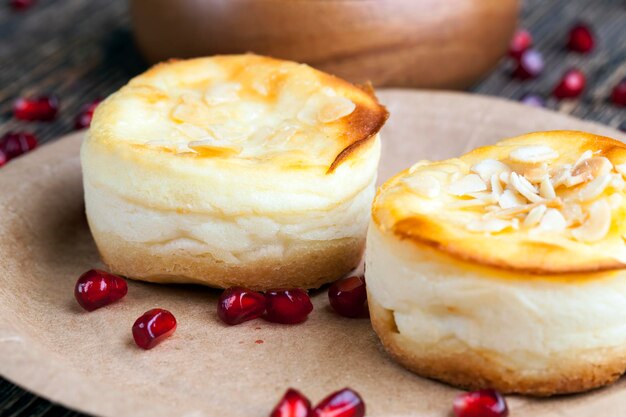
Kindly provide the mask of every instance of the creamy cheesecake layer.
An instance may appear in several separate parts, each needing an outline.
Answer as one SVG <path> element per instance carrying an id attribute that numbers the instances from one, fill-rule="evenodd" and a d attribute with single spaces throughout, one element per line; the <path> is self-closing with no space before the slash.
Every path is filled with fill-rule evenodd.
<path id="1" fill-rule="evenodd" d="M 573 357 L 590 349 L 602 349 L 626 346 L 626 271 L 597 272 L 591 277 L 587 274 L 571 274 L 555 279 L 553 275 L 544 276 L 502 271 L 461 261 L 427 246 L 384 235 L 373 224 L 369 227 L 366 254 L 366 276 L 369 295 L 379 304 L 392 312 L 399 333 L 417 344 L 426 356 L 429 350 L 440 351 L 446 346 L 454 346 L 460 350 L 453 353 L 462 355 L 462 349 L 476 350 L 521 373 L 545 369 L 552 361 Z"/>

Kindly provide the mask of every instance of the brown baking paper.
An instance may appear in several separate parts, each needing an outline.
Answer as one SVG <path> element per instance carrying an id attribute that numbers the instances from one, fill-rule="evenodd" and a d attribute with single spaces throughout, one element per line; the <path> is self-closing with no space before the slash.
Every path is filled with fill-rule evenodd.
<path id="1" fill-rule="evenodd" d="M 73 297 L 73 286 L 78 276 L 87 269 L 101 266 L 84 217 L 78 152 L 82 134 L 75 134 L 46 146 L 5 166 L 0 174 L 0 256 L 0 372 L 6 378 L 34 392 L 73 409 L 104 416 L 265 417 L 288 387 L 297 387 L 315 402 L 334 390 L 349 386 L 359 391 L 365 399 L 369 417 L 449 416 L 452 400 L 459 391 L 448 386 L 418 377 L 395 364 L 385 353 L 367 321 L 342 318 L 330 311 L 324 289 L 314 293 L 315 309 L 306 323 L 294 326 L 274 325 L 260 319 L 230 328 L 216 318 L 215 304 L 219 291 L 196 286 L 165 286 L 130 281 L 128 295 L 120 303 L 89 313 L 80 309 Z M 581 121 L 571 117 L 502 100 L 464 94 L 389 90 L 379 94 L 393 115 L 383 133 L 383 156 L 379 182 L 418 160 L 446 158 L 508 136 L 536 130 L 557 129 L 580 129 L 624 139 L 625 135 L 603 126 Z M 508 396 L 512 416 L 596 416 L 599 411 L 605 416 L 626 416 L 626 386 L 623 380 L 610 387 L 581 395 L 542 400 Z M 180 323 L 174 336 L 149 352 L 135 347 L 130 330 L 135 318 L 152 307 L 163 307 L 173 312 Z"/>

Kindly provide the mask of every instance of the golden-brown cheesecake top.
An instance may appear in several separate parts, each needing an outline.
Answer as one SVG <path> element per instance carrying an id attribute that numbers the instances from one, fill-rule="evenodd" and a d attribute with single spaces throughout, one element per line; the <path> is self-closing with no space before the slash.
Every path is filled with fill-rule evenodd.
<path id="1" fill-rule="evenodd" d="M 345 81 L 302 64 L 249 54 L 166 62 L 156 66 L 132 80 L 97 108 L 88 139 L 104 145 L 141 149 L 187 161 L 197 161 L 208 158 L 232 159 L 245 163 L 273 163 L 289 168 L 318 167 L 330 172 L 354 155 L 374 138 L 388 117 L 386 109 L 378 103 L 371 89 L 358 87 Z"/>
<path id="2" fill-rule="evenodd" d="M 502 141 L 492 146 L 481 147 L 458 158 L 437 162 L 421 161 L 386 182 L 378 192 L 372 211 L 374 223 L 384 232 L 391 233 L 397 237 L 430 245 L 459 258 L 480 264 L 538 274 L 558 274 L 623 268 L 626 264 L 626 202 L 624 198 L 626 167 L 626 147 L 622 142 L 588 133 L 572 131 L 552 131 L 533 133 Z"/>

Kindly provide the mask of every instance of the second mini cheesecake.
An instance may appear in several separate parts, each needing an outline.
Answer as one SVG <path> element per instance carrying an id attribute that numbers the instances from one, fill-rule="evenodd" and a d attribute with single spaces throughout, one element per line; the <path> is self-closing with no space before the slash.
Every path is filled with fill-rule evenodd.
<path id="1" fill-rule="evenodd" d="M 139 76 L 99 105 L 81 151 L 87 215 L 92 232 L 105 264 L 115 273 L 146 281 L 199 283 L 217 287 L 241 285 L 255 289 L 278 287 L 316 287 L 342 276 L 357 265 L 362 253 L 380 153 L 379 131 L 388 114 L 368 89 L 363 89 L 305 65 L 253 55 L 234 55 L 162 63 Z"/>
<path id="2" fill-rule="evenodd" d="M 406 367 L 423 376 L 435 378 L 463 388 L 495 388 L 502 392 L 547 395 L 584 391 L 613 382 L 626 370 L 626 243 L 625 202 L 626 146 L 618 141 L 583 132 L 557 131 L 529 134 L 477 149 L 461 157 L 437 162 L 422 161 L 383 184 L 374 202 L 366 256 L 366 275 L 372 323 L 387 350 Z"/>

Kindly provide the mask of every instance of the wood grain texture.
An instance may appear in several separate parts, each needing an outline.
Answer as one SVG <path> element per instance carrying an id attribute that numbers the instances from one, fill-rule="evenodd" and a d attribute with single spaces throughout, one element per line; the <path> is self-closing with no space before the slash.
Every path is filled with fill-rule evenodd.
<path id="1" fill-rule="evenodd" d="M 99 96 L 105 96 L 116 90 L 132 76 L 148 67 L 140 58 L 132 39 L 126 0 L 41 0 L 32 9 L 19 13 L 12 12 L 5 4 L 0 5 L 0 134 L 12 130 L 30 130 L 35 132 L 43 144 L 72 130 L 73 120 L 81 105 Z M 496 69 L 470 89 L 474 92 L 517 100 L 526 92 L 549 93 L 563 70 L 572 65 L 580 66 L 588 75 L 588 88 L 581 99 L 565 102 L 549 101 L 549 107 L 557 111 L 616 127 L 626 119 L 626 111 L 610 104 L 606 99 L 614 83 L 626 74 L 626 6 L 622 0 L 523 0 L 521 25 L 530 29 L 535 36 L 536 45 L 546 59 L 548 71 L 539 79 L 523 83 L 509 77 L 511 63 L 504 59 Z M 14 417 L 72 417 L 83 416 L 27 392 L 3 380 L 0 384 L 0 415 Z M 47 92 L 58 94 L 62 100 L 60 116 L 54 123 L 24 123 L 13 120 L 10 115 L 12 100 L 21 95 Z M 588 21 L 596 28 L 600 41 L 597 51 L 587 57 L 568 53 L 563 48 L 565 34 L 569 26 L 580 18 Z M 483 114 L 475 120 L 482 125 L 491 123 L 488 115 Z M 440 120 L 452 126 L 455 120 Z M 466 142 L 469 147 L 475 138 L 471 137 Z M 395 115 L 402 109 L 391 108 Z"/>
<path id="2" fill-rule="evenodd" d="M 267 0 L 213 0 L 201 2 L 193 0 L 132 0 L 130 9 L 138 44 L 149 61 L 156 62 L 175 57 L 182 58 L 217 54 L 253 52 L 306 63 L 356 83 L 372 82 L 376 87 L 391 86 L 434 88 L 467 88 L 490 70 L 505 53 L 516 24 L 519 9 L 518 0 L 457 0 L 453 2 L 436 0 L 368 0 L 356 1 L 334 0 L 319 1 Z"/>

